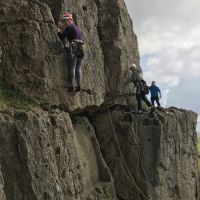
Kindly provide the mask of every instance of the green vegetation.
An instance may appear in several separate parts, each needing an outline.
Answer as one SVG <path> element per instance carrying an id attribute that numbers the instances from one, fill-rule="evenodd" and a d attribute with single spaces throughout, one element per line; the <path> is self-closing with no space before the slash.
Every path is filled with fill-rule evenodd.
<path id="1" fill-rule="evenodd" d="M 102 189 L 103 194 L 107 197 L 109 197 L 109 188 L 107 186 L 103 186 Z"/>
<path id="2" fill-rule="evenodd" d="M 28 97 L 27 97 L 19 92 L 19 91 L 14 90 L 14 89 L 7 86 L 4 83 L 0 82 L 0 108 L 13 107 L 11 108 L 21 109 L 25 108 L 29 106 L 35 107 L 36 105 L 37 107 L 37 103 Z"/>
<path id="3" fill-rule="evenodd" d="M 111 193 L 111 188 L 108 186 L 102 186 L 102 192 L 105 198 L 109 200 L 113 199 L 114 198 L 112 192 Z"/>

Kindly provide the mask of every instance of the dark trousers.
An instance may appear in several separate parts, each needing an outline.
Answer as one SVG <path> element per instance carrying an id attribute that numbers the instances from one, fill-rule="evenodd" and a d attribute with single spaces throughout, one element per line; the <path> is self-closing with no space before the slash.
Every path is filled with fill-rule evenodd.
<path id="1" fill-rule="evenodd" d="M 78 87 L 79 86 L 80 86 L 81 69 L 81 65 L 83 58 L 81 58 L 76 56 L 72 56 L 71 58 L 70 56 L 70 61 L 69 76 L 70 83 L 72 87 L 75 87 L 76 83 Z"/>
<path id="2" fill-rule="evenodd" d="M 138 106 L 138 111 L 142 109 L 142 100 L 145 102 L 148 107 L 151 107 L 152 106 L 150 102 L 147 98 L 144 93 L 138 93 L 140 94 L 136 94 L 136 98 Z"/>
<path id="3" fill-rule="evenodd" d="M 157 104 L 159 106 L 160 106 L 159 97 L 157 96 L 153 97 L 151 97 L 151 101 L 154 108 L 155 106 L 155 100 Z"/>

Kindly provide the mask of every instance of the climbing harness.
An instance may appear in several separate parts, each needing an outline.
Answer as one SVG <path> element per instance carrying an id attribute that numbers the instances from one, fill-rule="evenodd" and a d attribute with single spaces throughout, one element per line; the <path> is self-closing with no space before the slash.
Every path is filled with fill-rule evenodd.
<path id="1" fill-rule="evenodd" d="M 133 183 L 136 187 L 136 189 L 146 198 L 144 199 L 150 200 L 150 199 L 140 188 L 131 173 L 127 165 L 122 152 L 120 146 L 117 136 L 114 126 L 110 112 L 109 106 L 108 108 L 108 113 L 110 121 L 110 122 L 114 136 L 118 147 L 118 149 L 120 153 L 120 155 L 121 157 L 127 172 Z"/>

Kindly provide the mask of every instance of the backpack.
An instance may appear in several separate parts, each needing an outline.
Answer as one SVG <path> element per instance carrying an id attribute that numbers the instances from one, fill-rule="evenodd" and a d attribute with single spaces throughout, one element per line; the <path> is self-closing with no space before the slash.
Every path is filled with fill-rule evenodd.
<path id="1" fill-rule="evenodd" d="M 143 85 L 143 91 L 145 95 L 148 95 L 149 93 L 149 88 L 144 80 Z"/>
<path id="2" fill-rule="evenodd" d="M 131 73 L 132 71 L 130 83 L 131 82 L 135 83 L 134 84 L 139 80 L 140 80 L 137 70 L 132 70 Z"/>
<path id="3" fill-rule="evenodd" d="M 140 83 L 140 91 L 144 93 L 144 95 L 150 94 L 149 93 L 149 88 L 146 82 L 147 81 L 141 80 Z"/>

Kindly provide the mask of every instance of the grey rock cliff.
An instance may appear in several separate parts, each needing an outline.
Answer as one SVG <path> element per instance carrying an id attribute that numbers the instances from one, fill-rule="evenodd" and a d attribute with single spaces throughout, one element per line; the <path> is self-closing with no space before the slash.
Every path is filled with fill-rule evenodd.
<path id="1" fill-rule="evenodd" d="M 57 110 L 47 112 L 37 109 L 26 111 L 0 110 L 0 161 L 1 167 L 0 192 L 2 199 L 13 200 L 21 200 L 28 199 L 33 200 L 54 199 L 85 200 L 91 199 L 106 200 L 115 199 L 142 200 L 148 198 L 154 200 L 160 199 L 167 200 L 199 200 L 199 184 L 197 162 L 196 135 L 196 114 L 190 111 L 180 110 L 175 108 L 165 109 L 156 112 L 157 116 L 149 116 L 148 114 L 140 115 L 132 114 L 124 112 L 124 107 L 119 106 L 110 108 L 111 117 L 110 119 L 108 109 L 99 111 L 94 115 L 89 117 L 76 115 L 70 117 L 68 113 Z M 113 131 L 112 122 L 114 127 Z"/>
<path id="2" fill-rule="evenodd" d="M 39 107 L 20 110 L 9 108 L 0 109 L 0 200 L 121 200 L 142 200 L 146 199 L 157 200 L 200 200 L 196 142 L 197 141 L 196 126 L 197 116 L 194 112 L 174 108 L 160 109 L 153 115 L 146 114 L 142 115 L 132 114 L 124 112 L 130 107 L 134 108 L 135 104 L 133 93 L 133 86 L 127 83 L 129 76 L 129 65 L 134 62 L 139 66 L 139 56 L 137 38 L 133 31 L 132 23 L 123 0 L 84 0 L 80 1 L 68 0 L 68 7 L 74 15 L 75 20 L 83 32 L 86 49 L 86 58 L 82 67 L 82 91 L 75 94 L 67 93 L 68 81 L 68 63 L 67 54 L 55 31 L 55 22 L 64 10 L 63 1 L 45 0 L 23 0 L 19 1 L 9 0 L 0 0 L 0 80 L 20 91 L 46 107 L 46 112 Z M 110 109 L 111 119 L 109 115 Z M 116 130 L 116 138 L 114 134 Z"/>
<path id="3" fill-rule="evenodd" d="M 6 197 L 4 191 L 4 181 L 1 173 L 0 176 L 0 199 L 2 200 L 6 200 Z"/>
<path id="4" fill-rule="evenodd" d="M 9 84 L 22 91 L 27 95 L 35 99 L 39 102 L 57 106 L 62 105 L 71 111 L 84 108 L 90 106 L 99 105 L 103 103 L 105 95 L 110 92 L 125 91 L 127 87 L 125 83 L 128 77 L 129 66 L 132 61 L 139 63 L 139 56 L 136 37 L 133 33 L 132 24 L 123 1 L 116 2 L 115 0 L 109 1 L 82 1 L 78 3 L 75 1 L 69 1 L 68 4 L 72 12 L 76 14 L 76 21 L 80 27 L 83 33 L 86 46 L 86 57 L 82 69 L 82 92 L 73 95 L 67 93 L 68 79 L 67 55 L 60 42 L 56 34 L 54 20 L 50 8 L 44 3 L 37 1 L 23 1 L 17 2 L 13 0 L 2 0 L 0 3 L 0 24 L 1 28 L 0 37 L 0 44 L 2 51 L 2 57 L 0 65 L 0 77 Z M 62 8 L 60 5 L 62 1 L 58 1 L 57 5 L 52 1 L 48 1 L 56 20 L 58 17 L 58 13 L 61 14 Z"/>
<path id="5" fill-rule="evenodd" d="M 197 116 L 195 113 L 174 108 L 165 109 L 156 112 L 156 116 L 128 114 L 124 114 L 124 110 L 120 108 L 117 108 L 111 111 L 111 116 L 121 150 L 127 165 L 135 182 L 132 181 L 126 170 L 117 144 L 108 112 L 98 113 L 93 121 L 103 155 L 113 175 L 115 182 L 116 194 L 123 199 L 145 199 L 144 195 L 155 200 L 159 199 L 166 200 L 172 199 L 177 200 L 199 199 L 198 183 L 198 179 L 196 133 L 196 122 Z"/>
<path id="6" fill-rule="evenodd" d="M 0 154 L 2 192 L 5 192 L 6 200 L 22 200 L 26 199 L 33 200 L 39 200 L 84 199 L 108 199 L 114 196 L 114 189 L 112 186 L 112 177 L 108 167 L 103 159 L 96 139 L 94 130 L 87 119 L 82 117 L 75 119 L 73 125 L 68 114 L 58 111 L 51 113 L 44 112 L 40 110 L 36 110 L 27 112 L 21 111 L 14 112 L 12 111 L 0 111 L 0 145 L 1 143 Z M 3 185 L 3 178 L 4 180 L 4 188 Z"/>

